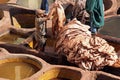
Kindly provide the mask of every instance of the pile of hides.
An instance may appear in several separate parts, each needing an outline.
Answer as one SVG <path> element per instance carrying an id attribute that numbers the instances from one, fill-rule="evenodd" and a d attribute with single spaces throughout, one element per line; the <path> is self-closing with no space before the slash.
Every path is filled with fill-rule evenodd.
<path id="1" fill-rule="evenodd" d="M 115 63 L 118 58 L 117 54 L 114 49 L 115 48 L 111 46 L 103 39 L 94 35 L 94 37 L 89 30 L 89 26 L 83 24 L 79 21 L 75 19 L 74 19 L 71 21 L 63 27 L 63 28 L 60 32 L 57 38 L 56 46 L 55 47 L 58 54 L 62 54 L 62 55 L 66 56 L 66 57 L 68 61 L 77 65 L 81 68 L 87 70 L 98 70 L 102 68 L 107 65 L 110 66 L 111 66 Z"/>

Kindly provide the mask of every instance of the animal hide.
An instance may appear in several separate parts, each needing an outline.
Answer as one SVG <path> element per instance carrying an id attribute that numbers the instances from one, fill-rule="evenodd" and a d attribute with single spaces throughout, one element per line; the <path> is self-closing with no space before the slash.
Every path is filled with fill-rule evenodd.
<path id="1" fill-rule="evenodd" d="M 96 36 L 92 36 L 90 31 L 89 30 L 89 26 L 85 25 L 81 23 L 75 19 L 73 20 L 65 26 L 63 28 L 60 32 L 57 39 L 56 46 L 56 50 L 58 54 L 62 54 L 62 55 L 66 56 L 68 61 L 77 65 L 81 68 L 83 69 L 90 70 L 98 70 L 107 65 L 111 66 L 112 65 L 115 63 L 118 58 L 118 57 L 113 47 L 108 44 L 105 40 L 101 38 Z"/>

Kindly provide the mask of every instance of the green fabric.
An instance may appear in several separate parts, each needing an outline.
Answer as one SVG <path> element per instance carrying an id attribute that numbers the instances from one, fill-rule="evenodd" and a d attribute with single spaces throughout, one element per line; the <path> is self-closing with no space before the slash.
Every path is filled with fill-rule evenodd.
<path id="1" fill-rule="evenodd" d="M 99 28 L 103 26 L 104 24 L 104 17 L 103 4 L 103 0 L 86 0 L 86 10 L 90 15 L 90 20 L 93 26 L 94 27 Z"/>

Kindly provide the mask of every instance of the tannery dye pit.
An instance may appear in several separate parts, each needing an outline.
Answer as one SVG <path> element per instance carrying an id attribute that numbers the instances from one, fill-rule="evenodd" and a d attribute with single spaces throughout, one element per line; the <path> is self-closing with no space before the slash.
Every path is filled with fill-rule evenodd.
<path id="1" fill-rule="evenodd" d="M 1 42 L 5 42 L 10 43 L 17 44 L 21 43 L 24 39 L 25 38 L 21 38 L 16 35 L 12 34 L 7 34 L 2 36 L 1 35 L 0 40 Z"/>
<path id="2" fill-rule="evenodd" d="M 19 80 L 29 77 L 35 73 L 40 69 L 35 66 L 31 64 L 23 62 L 8 62 L 6 63 L 0 64 L 0 77 L 3 78 L 4 78 L 12 80 Z"/>
<path id="3" fill-rule="evenodd" d="M 36 62 L 35 60 L 37 59 L 35 59 L 28 55 L 29 56 L 24 55 L 26 56 L 22 55 L 10 55 L 8 56 L 4 56 L 4 58 L 0 59 L 0 78 L 3 78 L 13 80 L 19 80 L 27 78 L 31 76 L 40 70 L 41 70 L 42 67 L 41 62 Z"/>
<path id="4" fill-rule="evenodd" d="M 20 29 L 20 27 L 25 28 L 31 28 L 35 27 L 35 12 L 32 10 L 28 11 L 30 10 L 26 10 L 21 8 L 11 8 L 10 11 L 11 18 L 11 22 L 15 27 L 19 27 Z"/>
<path id="5" fill-rule="evenodd" d="M 68 66 L 64 67 L 59 67 L 61 66 L 55 67 L 54 66 L 50 68 L 50 70 L 45 71 L 45 73 L 39 77 L 39 80 L 80 80 L 82 76 L 82 72 L 80 72 L 74 69 L 70 69 L 66 67 Z"/>

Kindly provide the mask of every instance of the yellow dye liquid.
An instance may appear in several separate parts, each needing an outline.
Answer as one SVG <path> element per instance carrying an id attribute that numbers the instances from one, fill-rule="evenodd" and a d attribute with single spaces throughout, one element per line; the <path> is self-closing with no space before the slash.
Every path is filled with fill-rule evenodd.
<path id="1" fill-rule="evenodd" d="M 12 17 L 14 26 L 17 28 L 21 28 L 21 26 L 18 22 L 15 17 Z"/>
<path id="2" fill-rule="evenodd" d="M 0 41 L 3 42 L 15 44 L 19 44 L 26 39 L 22 38 L 21 38 L 16 35 L 11 34 L 7 34 L 5 35 L 4 35 L 0 37 Z M 34 45 L 32 40 L 29 44 L 30 47 L 33 48 L 33 44 Z"/>
<path id="3" fill-rule="evenodd" d="M 55 45 L 55 39 L 48 38 L 46 42 L 46 45 L 50 47 L 54 47 Z"/>
<path id="4" fill-rule="evenodd" d="M 9 34 L 8 34 L 1 36 L 0 39 L 1 42 L 5 42 L 9 43 L 18 44 L 24 40 L 24 38 L 21 38 L 15 35 Z"/>
<path id="5" fill-rule="evenodd" d="M 35 73 L 40 69 L 38 68 L 34 65 L 28 63 L 22 62 L 7 62 L 9 63 L 4 63 L 0 65 L 0 77 L 3 78 L 13 80 L 19 80 L 29 77 Z"/>
<path id="6" fill-rule="evenodd" d="M 34 45 L 32 40 L 29 44 L 29 45 L 33 50 L 33 45 Z"/>

